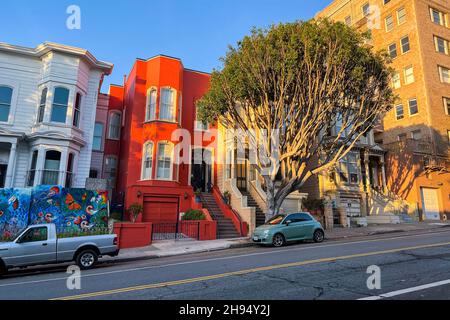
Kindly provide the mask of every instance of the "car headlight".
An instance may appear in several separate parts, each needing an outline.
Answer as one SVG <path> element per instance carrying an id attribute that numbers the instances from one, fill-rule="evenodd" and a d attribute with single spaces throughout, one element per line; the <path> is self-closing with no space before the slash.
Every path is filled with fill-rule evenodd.
<path id="1" fill-rule="evenodd" d="M 265 231 L 264 232 L 264 236 L 267 237 L 269 235 L 270 231 L 271 230 L 267 230 Z"/>

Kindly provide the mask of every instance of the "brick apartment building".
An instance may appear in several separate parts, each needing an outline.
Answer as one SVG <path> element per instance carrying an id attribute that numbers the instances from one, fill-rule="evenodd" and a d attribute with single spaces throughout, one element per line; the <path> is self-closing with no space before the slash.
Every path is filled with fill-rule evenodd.
<path id="1" fill-rule="evenodd" d="M 392 85 L 398 98 L 392 111 L 385 115 L 379 127 L 375 128 L 375 139 L 386 151 L 387 182 L 390 195 L 404 199 L 410 203 L 416 203 L 424 219 L 436 220 L 450 218 L 450 51 L 450 1 L 444 0 L 335 0 L 315 17 L 328 17 L 336 21 L 340 21 L 364 31 L 370 29 L 371 39 L 367 42 L 376 50 L 385 50 L 392 59 L 392 66 L 395 71 L 392 77 Z"/>

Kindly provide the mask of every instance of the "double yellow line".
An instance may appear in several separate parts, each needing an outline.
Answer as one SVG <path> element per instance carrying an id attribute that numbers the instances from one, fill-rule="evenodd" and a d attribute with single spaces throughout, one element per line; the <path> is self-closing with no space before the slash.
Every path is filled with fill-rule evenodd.
<path id="1" fill-rule="evenodd" d="M 410 250 L 423 249 L 444 246 L 449 246 L 450 242 L 442 243 L 418 246 L 409 247 L 380 251 L 349 255 L 336 257 L 332 257 L 298 262 L 262 267 L 243 270 L 213 275 L 160 283 L 137 286 L 89 293 L 64 297 L 52 299 L 50 300 L 76 300 L 92 298 L 139 291 L 175 286 L 219 279 L 229 277 L 280 269 L 304 266 L 306 265 L 346 260 L 357 258 L 373 256 L 400 252 Z"/>

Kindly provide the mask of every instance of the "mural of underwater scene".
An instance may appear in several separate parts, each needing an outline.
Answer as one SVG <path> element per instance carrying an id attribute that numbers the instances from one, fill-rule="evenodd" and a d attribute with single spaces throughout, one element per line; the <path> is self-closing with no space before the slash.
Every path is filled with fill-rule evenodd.
<path id="1" fill-rule="evenodd" d="M 30 218 L 31 224 L 52 223 L 56 225 L 59 236 L 74 236 L 86 234 L 101 234 L 108 233 L 108 197 L 107 192 L 101 191 L 94 191 L 83 189 L 66 189 L 59 186 L 39 186 L 34 189 L 31 197 Z"/>
<path id="2" fill-rule="evenodd" d="M 0 241 L 8 241 L 15 237 L 18 233 L 28 225 L 29 221 L 29 210 L 31 198 L 31 189 L 0 189 Z"/>

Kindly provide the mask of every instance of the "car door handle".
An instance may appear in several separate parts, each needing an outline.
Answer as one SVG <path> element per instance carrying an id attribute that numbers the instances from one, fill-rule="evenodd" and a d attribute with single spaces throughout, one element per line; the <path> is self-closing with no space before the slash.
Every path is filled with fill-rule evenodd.
<path id="1" fill-rule="evenodd" d="M 42 244 L 42 246 L 49 246 L 47 245 L 49 244 L 46 243 Z"/>

